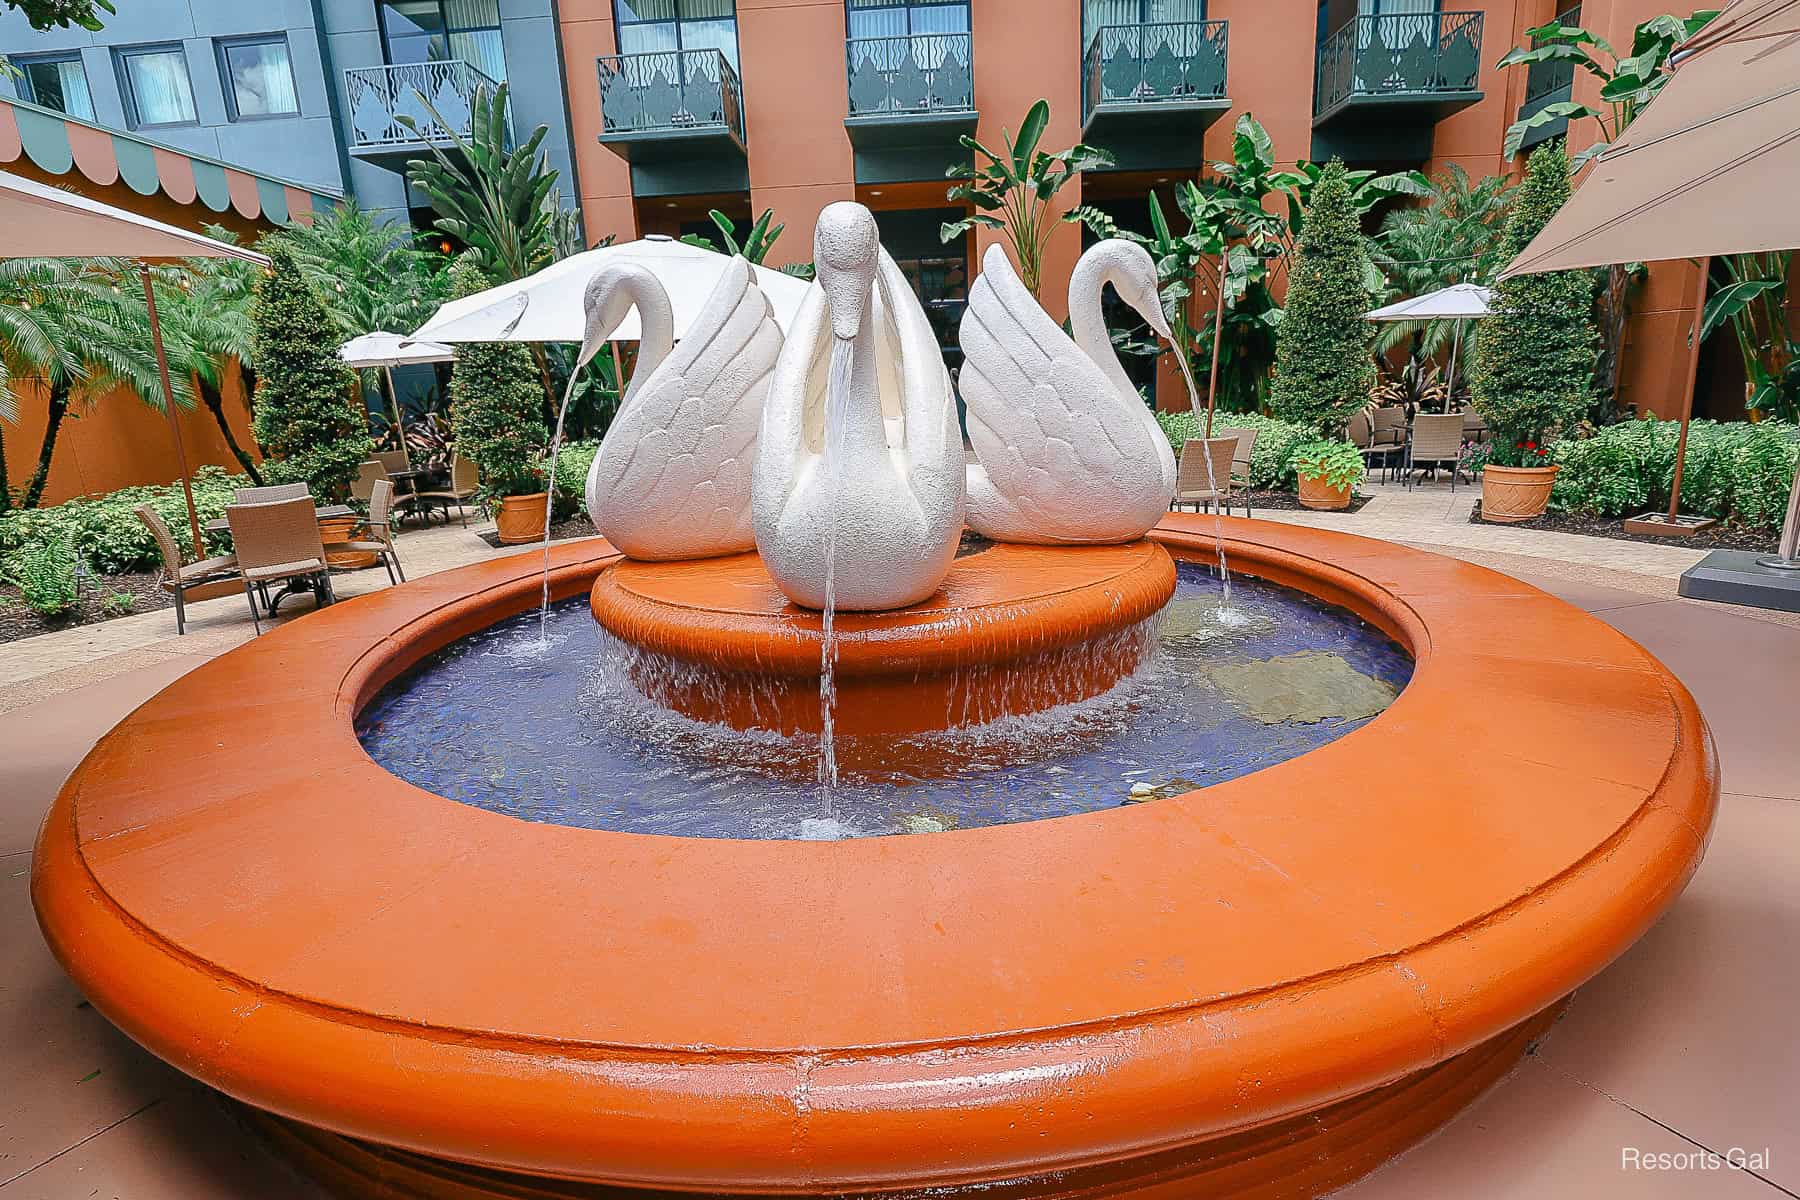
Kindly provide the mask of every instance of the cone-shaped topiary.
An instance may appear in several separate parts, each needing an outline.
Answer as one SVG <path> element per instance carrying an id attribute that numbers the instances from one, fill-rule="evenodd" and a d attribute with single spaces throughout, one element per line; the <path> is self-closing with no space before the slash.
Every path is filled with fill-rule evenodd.
<path id="1" fill-rule="evenodd" d="M 490 498 L 532 494 L 545 490 L 541 461 L 549 436 L 543 416 L 542 392 L 527 348 L 503 343 L 470 343 L 459 347 L 450 390 L 450 419 L 456 451 L 476 464 L 480 473 L 482 491 Z M 469 253 L 465 253 L 450 267 L 452 293 L 457 299 L 484 290 L 492 284 Z"/>
<path id="2" fill-rule="evenodd" d="M 1371 301 L 1366 284 L 1366 250 L 1342 161 L 1333 158 L 1316 183 L 1306 217 L 1278 335 L 1276 369 L 1268 401 L 1274 417 L 1311 428 L 1326 438 L 1338 438 L 1350 417 L 1367 404 L 1376 379 L 1373 352 L 1376 330 L 1362 318 Z"/>
<path id="3" fill-rule="evenodd" d="M 1591 319 L 1594 274 L 1577 270 L 1518 276 L 1498 283 L 1491 307 L 1493 315 L 1479 323 L 1470 383 L 1473 404 L 1494 432 L 1492 462 L 1509 466 L 1534 466 L 1546 463 L 1550 439 L 1580 421 L 1589 407 L 1598 336 Z M 1500 260 L 1514 259 L 1557 212 L 1570 195 L 1569 168 L 1561 139 L 1539 146 L 1530 157 L 1525 178 L 1500 242 Z"/>
<path id="4" fill-rule="evenodd" d="M 373 451 L 366 416 L 351 398 L 352 373 L 338 359 L 339 331 L 302 275 L 290 248 L 277 236 L 266 240 L 272 268 L 256 285 L 252 311 L 257 384 L 253 405 L 253 430 L 268 459 L 263 473 L 270 482 L 306 482 L 317 499 L 337 502 L 347 497 L 360 465 Z"/>

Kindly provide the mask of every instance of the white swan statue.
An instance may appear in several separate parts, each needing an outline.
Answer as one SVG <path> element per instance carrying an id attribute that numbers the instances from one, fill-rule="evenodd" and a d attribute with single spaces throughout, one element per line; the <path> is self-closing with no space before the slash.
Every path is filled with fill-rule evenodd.
<path id="1" fill-rule="evenodd" d="M 926 314 L 897 266 L 880 246 L 873 214 L 854 202 L 836 202 L 822 210 L 814 233 L 817 280 L 788 333 L 764 410 L 753 490 L 755 539 L 768 572 L 790 600 L 806 608 L 825 609 L 829 597 L 837 610 L 880 611 L 919 603 L 937 590 L 955 555 L 964 519 L 964 457 L 952 386 Z"/>
<path id="2" fill-rule="evenodd" d="M 1171 334 L 1159 303 L 1155 264 L 1146 250 L 1125 240 L 1109 239 L 1092 246 L 1079 260 L 1069 286 L 1072 340 L 1021 283 L 1001 246 L 989 247 L 958 333 L 966 361 L 959 378 L 976 462 L 967 466 L 967 518 L 974 531 L 997 541 L 1046 544 L 1118 543 L 1139 539 L 1165 515 L 1176 481 L 1176 462 L 1168 440 L 1122 369 L 1102 315 L 1102 292 L 1108 283 L 1167 340 Z"/>
<path id="3" fill-rule="evenodd" d="M 647 560 L 697 559 L 747 551 L 754 547 L 751 519 L 751 480 L 761 415 L 783 339 L 769 305 L 744 258 L 733 257 L 679 347 L 673 345 L 673 315 L 669 297 L 653 272 L 629 262 L 603 267 L 590 281 L 583 296 L 586 322 L 579 363 L 590 360 L 635 305 L 642 327 L 637 367 L 586 479 L 586 504 L 598 532 L 629 558 Z"/>

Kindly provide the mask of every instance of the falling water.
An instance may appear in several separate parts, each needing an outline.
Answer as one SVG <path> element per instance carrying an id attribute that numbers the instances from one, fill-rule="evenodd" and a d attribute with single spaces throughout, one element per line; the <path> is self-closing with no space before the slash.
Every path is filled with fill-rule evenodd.
<path id="1" fill-rule="evenodd" d="M 547 649 L 549 645 L 547 626 L 550 603 L 550 558 L 551 536 L 559 459 L 567 410 L 583 365 L 578 361 L 570 376 L 558 412 L 554 433 L 550 446 L 546 506 L 546 521 L 542 546 L 541 587 L 541 604 L 539 618 L 539 649 Z"/>
<path id="2" fill-rule="evenodd" d="M 830 812 L 831 794 L 839 782 L 834 725 L 836 703 L 835 668 L 837 649 L 835 638 L 835 604 L 837 524 L 843 489 L 845 421 L 843 412 L 849 389 L 853 342 L 833 338 L 824 417 L 824 459 L 830 482 L 830 519 L 826 521 L 824 599 L 822 614 L 821 670 L 820 680 L 821 732 L 818 778 L 823 788 L 828 817 Z"/>
<path id="3" fill-rule="evenodd" d="M 1215 530 L 1215 548 L 1218 572 L 1222 583 L 1222 595 L 1218 614 L 1223 621 L 1235 614 L 1231 601 L 1231 582 L 1223 545 L 1223 534 L 1220 503 L 1216 498 L 1218 491 L 1211 453 L 1203 453 L 1202 457 L 1206 467 L 1209 487 L 1216 497 L 1211 506 Z M 1199 412 L 1197 387 L 1187 355 L 1178 350 L 1175 356 L 1184 377 L 1189 394 L 1191 411 Z M 1210 431 L 1203 431 L 1204 435 L 1210 437 Z"/>

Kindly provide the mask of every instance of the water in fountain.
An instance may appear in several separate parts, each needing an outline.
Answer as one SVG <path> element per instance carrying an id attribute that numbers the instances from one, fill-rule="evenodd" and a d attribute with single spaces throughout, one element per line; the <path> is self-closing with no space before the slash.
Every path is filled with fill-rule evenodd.
<path id="1" fill-rule="evenodd" d="M 1214 521 L 1217 567 L 1222 584 L 1222 594 L 1217 615 L 1221 623 L 1229 623 L 1239 615 L 1232 606 L 1231 581 L 1223 545 L 1223 534 L 1220 503 L 1217 497 L 1219 491 L 1210 453 L 1203 453 L 1209 487 L 1215 497 L 1211 504 Z M 1185 352 L 1177 346 L 1175 357 L 1183 375 L 1190 398 L 1190 411 L 1199 412 L 1197 385 Z M 1211 438 L 1210 430 L 1204 430 L 1205 437 Z"/>
<path id="2" fill-rule="evenodd" d="M 842 410 L 848 394 L 854 345 L 848 340 L 833 338 L 824 416 L 824 462 L 830 477 L 830 493 L 834 518 L 826 522 L 824 605 L 822 612 L 820 695 L 822 729 L 818 773 L 829 820 L 832 791 L 839 781 L 834 724 L 836 701 L 835 668 L 837 649 L 835 638 L 835 605 L 837 522 L 834 516 L 841 506 L 845 452 L 843 444 L 846 424 Z"/>

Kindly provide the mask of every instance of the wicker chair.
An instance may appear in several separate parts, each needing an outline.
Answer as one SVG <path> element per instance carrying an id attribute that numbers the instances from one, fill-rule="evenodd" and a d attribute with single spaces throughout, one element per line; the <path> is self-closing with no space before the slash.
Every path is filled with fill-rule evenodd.
<path id="1" fill-rule="evenodd" d="M 1409 486 L 1414 482 L 1415 471 L 1447 465 L 1450 469 L 1452 493 L 1456 485 L 1463 438 L 1463 415 L 1454 414 L 1421 414 L 1414 419 L 1408 452 L 1406 476 Z"/>
<path id="2" fill-rule="evenodd" d="M 445 509 L 447 518 L 448 507 L 452 504 L 457 505 L 464 527 L 467 523 L 466 514 L 467 504 L 477 496 L 479 485 L 478 470 L 473 462 L 458 454 L 453 456 L 450 475 L 450 483 L 447 489 L 411 493 L 410 498 L 415 505 L 422 508 L 429 504 L 437 504 Z"/>
<path id="3" fill-rule="evenodd" d="M 1178 464 L 1177 481 L 1171 509 L 1192 503 L 1197 511 L 1218 502 L 1228 514 L 1233 496 L 1242 497 L 1247 517 L 1250 513 L 1247 489 L 1238 487 L 1233 477 L 1232 466 L 1239 442 L 1237 436 L 1223 436 L 1210 439 L 1187 439 Z"/>
<path id="4" fill-rule="evenodd" d="M 1463 410 L 1463 437 L 1465 442 L 1476 444 L 1488 442 L 1491 438 L 1491 431 L 1485 420 L 1473 407 Z"/>
<path id="5" fill-rule="evenodd" d="M 244 585 L 258 634 L 261 627 L 256 595 L 261 594 L 271 617 L 281 597 L 269 598 L 268 584 L 287 581 L 291 594 L 293 581 L 305 582 L 321 605 L 335 601 L 313 501 L 307 496 L 268 503 L 230 505 L 225 509 Z"/>
<path id="6" fill-rule="evenodd" d="M 402 451 L 394 451 L 379 451 L 374 456 L 381 466 L 385 474 L 410 470 L 408 455 Z"/>
<path id="7" fill-rule="evenodd" d="M 365 506 L 370 504 L 376 483 L 386 479 L 387 471 L 381 462 L 376 460 L 366 460 L 359 465 L 357 479 L 352 483 L 351 490 L 352 499 Z"/>
<path id="8" fill-rule="evenodd" d="M 399 562 L 393 539 L 391 519 L 395 490 L 393 482 L 385 478 L 374 481 L 366 526 L 371 539 L 351 541 L 333 549 L 376 554 L 387 570 L 391 583 L 404 582 L 405 576 Z"/>
<path id="9" fill-rule="evenodd" d="M 309 485 L 304 482 L 237 489 L 234 494 L 234 504 L 255 504 L 275 502 L 310 496 Z"/>
<path id="10" fill-rule="evenodd" d="M 1389 440 L 1378 443 L 1374 440 L 1373 409 L 1366 409 L 1355 414 L 1347 424 L 1346 435 L 1349 441 L 1357 447 L 1369 469 L 1374 470 L 1378 460 L 1390 480 L 1398 460 L 1404 460 L 1405 442 Z"/>
<path id="11" fill-rule="evenodd" d="M 185 635 L 185 612 L 186 594 L 230 579 L 238 574 L 239 564 L 234 554 L 212 557 L 184 564 L 178 542 L 158 513 L 147 504 L 134 507 L 134 512 L 151 533 L 156 542 L 163 561 L 163 575 L 160 581 L 161 588 L 173 594 L 178 635 Z"/>
<path id="12" fill-rule="evenodd" d="M 1242 490 L 1245 496 L 1246 514 L 1249 515 L 1249 502 L 1250 478 L 1253 449 L 1258 435 L 1255 429 L 1234 430 L 1237 440 L 1237 445 L 1232 458 L 1231 479 L 1233 488 Z"/>

